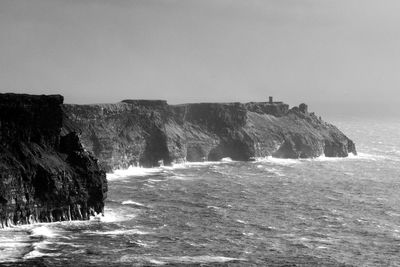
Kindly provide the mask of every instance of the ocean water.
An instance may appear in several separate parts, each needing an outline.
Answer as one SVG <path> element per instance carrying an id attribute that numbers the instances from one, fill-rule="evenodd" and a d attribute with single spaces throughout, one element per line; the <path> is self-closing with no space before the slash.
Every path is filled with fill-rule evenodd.
<path id="1" fill-rule="evenodd" d="M 293 160 L 266 158 L 251 162 L 234 162 L 227 160 L 216 162 L 194 163 L 150 169 L 132 168 L 109 174 L 109 194 L 105 210 L 106 214 L 88 221 L 67 222 L 21 226 L 0 231 L 0 265 L 19 266 L 188 266 L 400 266 L 400 120 L 385 120 L 336 119 L 334 123 L 356 142 L 359 155 L 343 159 L 322 157 L 317 159 Z"/>

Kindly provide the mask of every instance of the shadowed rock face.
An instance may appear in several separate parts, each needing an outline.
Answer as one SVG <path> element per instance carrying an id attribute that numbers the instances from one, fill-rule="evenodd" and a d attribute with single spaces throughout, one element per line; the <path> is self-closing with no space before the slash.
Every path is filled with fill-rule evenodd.
<path id="1" fill-rule="evenodd" d="M 62 109 L 63 97 L 58 95 L 44 96 L 9 94 L 0 94 L 0 228 L 12 225 L 29 223 L 81 219 L 87 219 L 90 213 L 102 212 L 107 190 L 107 184 L 104 171 L 100 170 L 96 160 L 87 152 L 83 148 L 76 133 L 65 130 L 63 136 L 61 132 L 64 114 Z"/>
<path id="2" fill-rule="evenodd" d="M 309 113 L 305 104 L 289 109 L 288 105 L 279 102 L 269 103 L 265 102 L 257 103 L 253 102 L 244 104 L 238 103 L 205 103 L 176 105 L 170 106 L 164 101 L 136 100 L 126 100 L 116 104 L 88 105 L 63 105 L 64 110 L 71 124 L 80 129 L 81 138 L 85 148 L 94 153 L 107 170 L 129 167 L 129 165 L 156 166 L 161 159 L 165 164 L 186 160 L 190 161 L 219 160 L 227 156 L 235 160 L 248 160 L 254 157 L 260 157 L 271 156 L 285 158 L 305 158 L 316 157 L 324 154 L 329 157 L 347 157 L 349 152 L 356 154 L 355 144 L 334 126 L 317 118 L 313 113 Z"/>

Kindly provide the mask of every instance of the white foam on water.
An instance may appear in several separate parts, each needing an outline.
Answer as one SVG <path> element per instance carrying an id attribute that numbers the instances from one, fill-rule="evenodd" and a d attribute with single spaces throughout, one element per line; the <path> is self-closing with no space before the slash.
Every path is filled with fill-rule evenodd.
<path id="1" fill-rule="evenodd" d="M 125 255 L 120 258 L 119 262 L 125 262 L 123 263 L 136 262 L 139 260 L 145 261 L 151 264 L 158 265 L 163 265 L 172 264 L 176 265 L 187 264 L 197 264 L 218 263 L 223 263 L 233 261 L 244 261 L 247 259 L 241 258 L 236 258 L 220 256 L 211 256 L 207 255 L 203 256 L 180 256 L 158 257 L 144 257 L 129 255 Z"/>
<path id="2" fill-rule="evenodd" d="M 30 231 L 32 232 L 31 236 L 34 237 L 39 237 L 52 238 L 58 236 L 52 229 L 46 226 L 39 226 L 41 227 L 34 228 Z"/>
<path id="3" fill-rule="evenodd" d="M 14 240 L 10 241 L 2 239 L 0 239 L 0 252 L 3 249 L 11 248 L 26 247 L 28 244 L 29 243 L 16 241 Z"/>
<path id="4" fill-rule="evenodd" d="M 216 206 L 207 206 L 207 208 L 218 210 L 222 209 L 221 208 Z"/>
<path id="5" fill-rule="evenodd" d="M 56 257 L 61 255 L 61 253 L 48 252 L 56 249 L 52 249 L 51 245 L 54 243 L 50 242 L 49 242 L 45 240 L 43 241 L 37 242 L 32 245 L 33 249 L 33 250 L 28 253 L 25 255 L 24 255 L 23 259 L 29 259 L 41 257 L 45 256 L 52 257 Z M 41 252 L 41 250 L 46 250 L 46 253 Z"/>
<path id="6" fill-rule="evenodd" d="M 129 168 L 125 169 L 114 170 L 113 173 L 107 173 L 107 180 L 111 181 L 115 180 L 124 179 L 130 176 L 139 177 L 147 176 L 156 174 L 161 173 L 163 172 L 163 168 L 160 167 L 156 168 L 147 168 L 131 166 Z"/>
<path id="7" fill-rule="evenodd" d="M 50 246 L 54 243 L 51 240 L 59 236 L 54 230 L 49 227 L 51 225 L 38 225 L 38 226 L 31 229 L 31 232 L 30 237 L 36 238 L 40 238 L 38 242 L 34 242 L 31 246 L 33 249 L 22 258 L 25 259 L 29 259 L 41 257 L 45 256 L 54 257 L 61 255 L 62 254 L 58 253 L 48 252 L 54 250 L 55 249 Z M 41 252 L 41 250 L 46 250 L 46 253 Z"/>
<path id="8" fill-rule="evenodd" d="M 211 263 L 221 263 L 233 261 L 243 261 L 246 259 L 242 258 L 236 258 L 220 256 L 213 256 L 206 255 L 202 256 L 181 256 L 163 257 L 159 257 L 155 259 L 162 262 L 166 262 L 168 264 L 177 264 L 182 263 L 187 264 L 194 263 L 192 264 Z"/>
<path id="9" fill-rule="evenodd" d="M 321 155 L 321 156 L 314 158 L 308 159 L 304 159 L 305 161 L 309 161 L 326 162 L 331 162 L 347 160 L 352 159 L 357 156 L 341 157 L 326 157 L 325 155 Z M 351 155 L 353 155 L 352 153 Z"/>
<path id="10" fill-rule="evenodd" d="M 61 242 L 57 241 L 57 245 L 67 246 L 75 248 L 82 248 L 86 247 L 85 245 L 81 245 L 72 243 Z"/>
<path id="11" fill-rule="evenodd" d="M 122 212 L 118 212 L 106 207 L 105 206 L 104 216 L 102 215 L 97 215 L 95 219 L 99 221 L 108 223 L 125 221 L 135 216 L 135 215 L 130 214 L 130 216 L 125 216 Z"/>
<path id="12" fill-rule="evenodd" d="M 301 163 L 301 159 L 291 159 L 277 158 L 270 156 L 266 157 L 253 158 L 256 160 L 253 162 L 258 163 L 264 163 L 262 162 L 272 163 L 280 165 L 292 165 Z"/>
<path id="13" fill-rule="evenodd" d="M 233 161 L 229 158 L 224 158 L 220 160 L 222 161 L 211 161 L 193 162 L 176 163 L 174 164 L 173 162 L 172 166 L 164 166 L 159 168 L 161 168 L 166 170 L 185 169 L 193 167 L 206 166 L 218 165 L 230 162 L 232 162 Z"/>
<path id="14" fill-rule="evenodd" d="M 364 160 L 377 161 L 389 159 L 388 157 L 382 155 L 378 155 L 365 153 L 359 152 L 357 156 L 351 156 L 350 158 L 360 159 Z"/>
<path id="15" fill-rule="evenodd" d="M 219 161 L 214 161 L 194 162 L 172 163 L 172 166 L 163 166 L 151 168 L 145 168 L 141 167 L 131 166 L 126 169 L 121 169 L 115 170 L 111 173 L 107 173 L 107 181 L 122 180 L 132 176 L 135 177 L 141 177 L 153 175 L 157 174 L 161 174 L 167 170 L 185 169 L 193 167 L 204 166 L 214 165 L 232 162 L 232 158 L 224 158 Z M 164 180 L 159 180 L 153 179 L 154 182 L 162 181 Z"/>
<path id="16" fill-rule="evenodd" d="M 159 265 L 164 265 L 168 263 L 162 261 L 153 259 L 149 259 L 148 262 L 152 264 Z"/>
<path id="17" fill-rule="evenodd" d="M 23 253 L 29 249 L 31 245 L 30 238 L 28 234 L 24 231 L 15 231 L 13 228 L 10 232 L 10 228 L 6 229 L 0 229 L 0 263 L 5 261 L 10 262 L 15 261 L 19 259 L 24 255 Z"/>
<path id="18" fill-rule="evenodd" d="M 184 180 L 182 181 L 187 180 L 192 180 L 193 178 L 186 177 L 175 175 L 174 176 L 168 177 L 168 179 L 175 180 Z"/>
<path id="19" fill-rule="evenodd" d="M 51 257 L 56 257 L 62 255 L 59 253 L 43 253 L 36 250 L 34 250 L 30 252 L 23 257 L 25 259 L 29 259 L 42 257 L 46 256 Z"/>
<path id="20" fill-rule="evenodd" d="M 141 203 L 130 200 L 126 200 L 128 201 L 122 201 L 122 203 L 120 204 L 125 205 L 133 205 L 138 206 L 145 207 L 145 205 Z"/>
<path id="21" fill-rule="evenodd" d="M 248 232 L 243 232 L 242 234 L 245 236 L 252 237 L 250 236 L 254 236 L 254 233 Z"/>
<path id="22" fill-rule="evenodd" d="M 357 155 L 352 154 L 354 153 L 349 153 L 347 157 L 327 157 L 324 155 L 315 158 L 299 159 L 291 159 L 277 158 L 270 156 L 266 157 L 254 158 L 255 159 L 254 163 L 261 163 L 265 162 L 270 163 L 274 163 L 280 165 L 292 165 L 307 162 L 314 162 L 312 161 L 323 162 L 325 161 L 330 162 L 340 161 L 355 160 L 368 160 L 375 161 L 388 159 L 388 157 L 381 155 L 371 154 L 359 152 Z M 256 168 L 262 168 L 262 165 L 258 164 Z"/>
<path id="23" fill-rule="evenodd" d="M 160 167 L 161 169 L 166 170 L 184 169 L 188 168 L 190 166 L 186 163 L 172 163 L 172 166 L 164 166 Z"/>
<path id="24" fill-rule="evenodd" d="M 162 182 L 166 180 L 154 179 L 150 179 L 149 178 L 148 183 L 153 183 Z"/>
<path id="25" fill-rule="evenodd" d="M 280 170 L 273 168 L 269 168 L 265 169 L 265 170 L 276 175 L 277 176 L 281 177 L 285 176 Z"/>
<path id="26" fill-rule="evenodd" d="M 141 247 L 146 247 L 144 248 L 150 247 L 150 245 L 146 243 L 141 240 L 136 240 L 134 243 Z"/>
<path id="27" fill-rule="evenodd" d="M 347 157 L 328 157 L 324 155 L 319 156 L 319 157 L 308 159 L 304 159 L 304 161 L 318 161 L 322 162 L 326 161 L 329 162 L 342 161 L 355 160 L 366 159 L 378 157 L 380 156 L 372 155 L 368 154 L 358 153 L 358 155 L 354 155 L 353 153 L 349 153 Z M 369 155 L 366 157 L 362 156 L 364 155 Z"/>
<path id="28" fill-rule="evenodd" d="M 125 230 L 121 230 L 103 231 L 85 231 L 84 233 L 88 234 L 101 235 L 123 235 L 132 234 L 141 235 L 145 235 L 152 234 L 149 232 L 143 231 L 136 229 L 127 229 Z"/>
<path id="29" fill-rule="evenodd" d="M 154 265 L 165 265 L 168 263 L 157 259 L 156 259 L 148 257 L 143 257 L 135 255 L 123 255 L 119 260 L 119 262 L 128 263 L 137 263 L 138 259 L 140 261 L 144 261 L 150 263 Z"/>

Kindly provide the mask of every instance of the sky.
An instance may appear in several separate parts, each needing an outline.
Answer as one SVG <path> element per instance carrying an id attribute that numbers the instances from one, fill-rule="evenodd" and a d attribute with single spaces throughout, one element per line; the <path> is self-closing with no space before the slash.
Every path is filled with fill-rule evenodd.
<path id="1" fill-rule="evenodd" d="M 8 92 L 38 94 L 63 94 L 67 103 L 113 103 L 125 99 L 166 99 L 170 104 L 194 102 L 234 102 L 265 101 L 270 95 L 291 105 L 307 102 L 310 108 L 319 114 L 366 115 L 400 115 L 400 52 L 400 1 L 396 0 L 0 0 L 0 92 Z"/>

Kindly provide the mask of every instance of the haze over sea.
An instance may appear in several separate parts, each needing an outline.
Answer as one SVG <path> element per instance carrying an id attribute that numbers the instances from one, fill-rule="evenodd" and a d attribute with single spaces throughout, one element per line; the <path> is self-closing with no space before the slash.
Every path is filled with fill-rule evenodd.
<path id="1" fill-rule="evenodd" d="M 104 217 L 81 221 L 30 225 L 0 230 L 0 262 L 5 265 L 29 265 L 34 263 L 49 266 L 154 266 L 158 265 L 225 266 L 280 266 L 294 264 L 301 266 L 400 266 L 400 260 L 400 135 L 400 119 L 379 120 L 373 119 L 350 118 L 329 120 L 355 141 L 359 155 L 343 159 L 335 158 L 323 158 L 298 160 L 265 158 L 252 162 L 234 162 L 230 161 L 194 163 L 149 169 L 133 168 L 108 174 L 109 190 Z"/>

